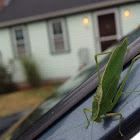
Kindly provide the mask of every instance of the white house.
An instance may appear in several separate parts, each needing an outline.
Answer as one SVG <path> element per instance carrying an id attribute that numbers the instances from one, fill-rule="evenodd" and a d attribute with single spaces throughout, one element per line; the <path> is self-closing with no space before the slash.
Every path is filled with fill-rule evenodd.
<path id="1" fill-rule="evenodd" d="M 1 60 L 13 73 L 15 82 L 25 82 L 25 77 L 23 73 L 23 70 L 18 60 L 18 56 L 32 56 L 36 61 L 39 67 L 41 74 L 43 80 L 58 80 L 67 78 L 74 74 L 81 66 L 92 62 L 95 54 L 104 50 L 117 40 L 131 31 L 135 28 L 140 24 L 140 0 L 58 0 L 0 0 L 0 56 Z M 13 63 L 11 66 L 11 61 Z"/>

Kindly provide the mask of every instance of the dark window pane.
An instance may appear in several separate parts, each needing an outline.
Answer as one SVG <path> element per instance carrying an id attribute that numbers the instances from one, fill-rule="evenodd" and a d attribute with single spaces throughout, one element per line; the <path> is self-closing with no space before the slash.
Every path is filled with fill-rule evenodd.
<path id="1" fill-rule="evenodd" d="M 16 40 L 23 40 L 24 38 L 22 29 L 18 29 L 20 30 L 15 30 Z"/>
<path id="2" fill-rule="evenodd" d="M 62 30 L 61 23 L 59 22 L 55 22 L 57 23 L 53 23 L 53 33 L 56 34 L 62 34 Z"/>
<path id="3" fill-rule="evenodd" d="M 23 56 L 25 56 L 26 55 L 25 46 L 24 44 L 18 44 L 17 47 L 18 55 Z"/>
<path id="4" fill-rule="evenodd" d="M 108 48 L 114 43 L 118 40 L 110 40 L 108 41 L 102 41 L 101 43 L 101 47 L 102 51 L 106 50 Z"/>
<path id="5" fill-rule="evenodd" d="M 98 16 L 99 27 L 99 31 L 100 37 L 105 36 L 116 35 L 116 31 L 115 20 L 115 16 L 113 12 L 112 14 L 110 14 Z"/>

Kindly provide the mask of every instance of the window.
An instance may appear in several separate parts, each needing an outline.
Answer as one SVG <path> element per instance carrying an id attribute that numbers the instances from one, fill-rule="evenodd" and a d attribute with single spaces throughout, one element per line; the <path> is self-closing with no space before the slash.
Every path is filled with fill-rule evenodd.
<path id="1" fill-rule="evenodd" d="M 51 49 L 53 53 L 55 53 L 64 52 L 68 50 L 68 46 L 66 34 L 66 29 L 64 19 L 55 19 L 57 20 L 53 20 L 49 21 L 49 30 L 51 42 Z"/>
<path id="2" fill-rule="evenodd" d="M 27 34 L 26 30 L 24 26 L 21 26 L 17 27 L 13 27 L 12 30 L 12 38 L 14 47 L 15 55 L 18 56 L 27 56 L 29 53 L 29 51 L 27 47 Z"/>

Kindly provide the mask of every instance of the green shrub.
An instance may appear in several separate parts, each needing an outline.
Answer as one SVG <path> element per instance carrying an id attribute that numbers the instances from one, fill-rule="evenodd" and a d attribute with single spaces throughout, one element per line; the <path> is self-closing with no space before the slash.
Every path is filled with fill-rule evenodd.
<path id="1" fill-rule="evenodd" d="M 0 94 L 6 93 L 13 92 L 17 90 L 18 90 L 18 89 L 15 83 L 12 82 L 11 74 L 9 74 L 6 70 L 6 68 L 2 65 L 0 65 Z"/>
<path id="2" fill-rule="evenodd" d="M 40 73 L 39 72 L 37 66 L 35 62 L 32 58 L 21 58 L 21 63 L 23 66 L 25 74 L 27 78 L 28 83 L 33 87 L 38 88 L 36 87 L 40 87 L 41 83 Z"/>

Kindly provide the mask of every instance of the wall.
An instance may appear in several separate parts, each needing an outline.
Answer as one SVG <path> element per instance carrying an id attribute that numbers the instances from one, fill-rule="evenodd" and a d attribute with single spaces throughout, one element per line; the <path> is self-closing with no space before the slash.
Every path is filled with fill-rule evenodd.
<path id="1" fill-rule="evenodd" d="M 122 6 L 119 8 L 120 12 L 121 27 L 122 33 L 123 36 L 127 34 L 136 28 L 136 27 L 140 25 L 140 5 L 138 2 L 137 4 L 133 4 L 124 6 Z M 125 10 L 129 10 L 130 11 L 130 15 L 129 17 L 125 17 L 124 14 Z"/>
<path id="2" fill-rule="evenodd" d="M 68 24 L 69 39 L 73 55 L 75 56 L 75 60 L 77 60 L 78 67 L 80 65 L 78 60 L 79 59 L 78 54 L 79 50 L 82 48 L 87 48 L 89 53 L 89 63 L 91 63 L 93 61 L 95 53 L 96 53 L 95 36 L 95 32 L 93 28 L 94 26 L 93 22 L 94 22 L 93 18 L 93 14 L 91 13 L 87 13 L 78 15 L 74 16 L 71 16 L 67 18 Z M 89 22 L 88 25 L 84 25 L 83 22 L 83 18 L 88 18 Z"/>
<path id="3" fill-rule="evenodd" d="M 70 50 L 71 51 L 60 54 L 52 54 L 51 52 L 48 31 L 48 22 L 46 21 L 33 23 L 28 25 L 28 33 L 29 31 L 31 50 L 32 54 L 35 58 L 38 63 L 40 70 L 42 74 L 42 78 L 47 79 L 56 79 L 69 77 L 71 76 L 78 71 L 80 65 L 78 56 L 78 52 L 81 47 L 88 48 L 89 53 L 91 62 L 95 53 L 95 46 L 93 42 L 93 38 L 94 38 L 93 34 L 91 14 L 88 13 L 88 14 L 72 16 L 66 18 L 66 23 L 68 30 L 68 37 Z M 85 27 L 82 21 L 84 16 L 89 18 L 89 25 Z"/>

